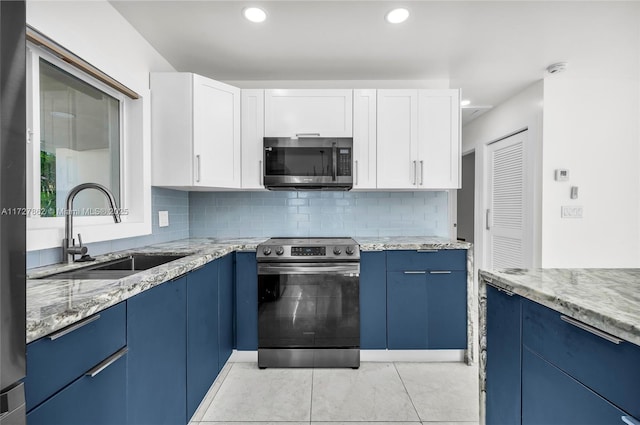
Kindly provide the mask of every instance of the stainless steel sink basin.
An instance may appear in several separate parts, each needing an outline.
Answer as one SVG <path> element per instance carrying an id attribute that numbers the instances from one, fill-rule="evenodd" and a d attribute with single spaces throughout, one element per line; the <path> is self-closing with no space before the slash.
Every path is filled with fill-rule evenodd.
<path id="1" fill-rule="evenodd" d="M 70 271 L 52 274 L 40 277 L 37 279 L 118 279 L 174 261 L 187 256 L 185 255 L 170 255 L 136 254 L 132 255 L 105 263 L 96 264 L 92 264 L 82 268 Z"/>

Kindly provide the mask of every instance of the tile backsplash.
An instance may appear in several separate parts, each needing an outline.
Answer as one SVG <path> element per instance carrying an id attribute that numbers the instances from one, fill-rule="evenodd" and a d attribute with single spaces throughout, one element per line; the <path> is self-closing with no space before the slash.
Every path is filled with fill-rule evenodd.
<path id="1" fill-rule="evenodd" d="M 189 193 L 187 192 L 152 187 L 152 234 L 144 236 L 100 242 L 86 244 L 90 255 L 98 255 L 114 251 L 127 249 L 189 237 Z M 27 252 L 27 269 L 62 262 L 62 248 L 51 248 L 42 250 Z M 159 227 L 158 220 L 158 212 L 164 210 L 169 212 L 170 223 L 169 227 Z"/>
<path id="2" fill-rule="evenodd" d="M 191 192 L 189 196 L 190 237 L 215 237 L 330 236 L 448 236 L 448 195 L 447 191 L 401 192 Z"/>

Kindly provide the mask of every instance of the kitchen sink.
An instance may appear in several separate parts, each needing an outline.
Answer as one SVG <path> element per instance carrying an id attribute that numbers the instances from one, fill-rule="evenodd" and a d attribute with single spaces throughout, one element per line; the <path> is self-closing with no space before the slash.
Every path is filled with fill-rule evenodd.
<path id="1" fill-rule="evenodd" d="M 118 279 L 180 259 L 187 255 L 167 255 L 163 254 L 159 255 L 147 254 L 133 254 L 131 255 L 104 263 L 90 265 L 82 268 L 64 272 L 57 273 L 40 277 L 37 279 Z"/>

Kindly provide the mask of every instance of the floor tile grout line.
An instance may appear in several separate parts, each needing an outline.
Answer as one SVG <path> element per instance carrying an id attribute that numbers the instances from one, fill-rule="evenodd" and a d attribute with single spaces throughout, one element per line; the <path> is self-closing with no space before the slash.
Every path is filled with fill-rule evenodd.
<path id="1" fill-rule="evenodd" d="M 399 378 L 408 397 L 416 414 L 416 416 L 421 423 L 422 423 L 422 419 L 420 416 L 419 412 L 418 412 L 413 399 L 410 394 L 402 377 L 397 367 L 396 362 L 392 362 L 394 368 Z"/>
<path id="2" fill-rule="evenodd" d="M 235 363 L 233 362 L 226 362 L 221 371 L 225 373 L 218 375 L 221 379 L 217 388 L 210 399 L 208 404 L 204 410 L 201 419 L 203 419 L 217 396 L 224 382 L 229 374 Z M 210 392 L 216 384 L 214 379 L 214 383 L 210 389 Z M 202 420 L 197 423 L 203 422 Z"/>
<path id="3" fill-rule="evenodd" d="M 313 397 L 313 391 L 314 385 L 313 387 L 314 380 L 314 376 L 315 370 L 313 367 L 311 370 L 311 392 L 310 399 L 309 424 L 311 425 L 313 419 L 312 417 Z"/>

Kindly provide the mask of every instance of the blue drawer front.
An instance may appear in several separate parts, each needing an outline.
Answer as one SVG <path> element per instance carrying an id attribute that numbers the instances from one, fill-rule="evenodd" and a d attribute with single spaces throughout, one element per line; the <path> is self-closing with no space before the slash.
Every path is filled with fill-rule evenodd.
<path id="1" fill-rule="evenodd" d="M 618 345 L 561 320 L 560 313 L 530 301 L 523 300 L 523 344 L 546 360 L 553 364 L 627 412 L 636 417 L 640 417 L 640 363 L 640 347 L 628 342 L 623 342 Z"/>
<path id="2" fill-rule="evenodd" d="M 387 271 L 431 270 L 466 270 L 466 258 L 467 254 L 466 250 L 439 250 L 432 252 L 409 251 L 387 251 Z"/>
<path id="3" fill-rule="evenodd" d="M 522 387 L 522 425 L 612 425 L 623 424 L 621 418 L 625 413 L 586 387 L 557 368 L 525 348 L 523 352 Z"/>
<path id="4" fill-rule="evenodd" d="M 360 294 L 360 319 L 361 323 L 360 340 L 361 349 L 386 349 L 387 327 L 387 300 L 386 281 L 385 252 L 362 252 L 361 257 Z"/>
<path id="5" fill-rule="evenodd" d="M 76 381 L 30 412 L 27 416 L 28 425 L 113 425 L 126 423 L 126 354 L 94 377 L 84 376 Z"/>
<path id="6" fill-rule="evenodd" d="M 107 357 L 126 345 L 126 303 L 120 303 L 99 313 L 99 318 L 55 340 L 51 340 L 47 337 L 42 338 L 27 345 L 27 376 L 25 380 L 25 387 L 27 411 L 32 409 L 80 376 Z"/>

